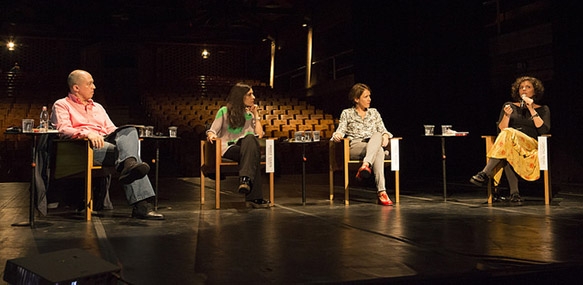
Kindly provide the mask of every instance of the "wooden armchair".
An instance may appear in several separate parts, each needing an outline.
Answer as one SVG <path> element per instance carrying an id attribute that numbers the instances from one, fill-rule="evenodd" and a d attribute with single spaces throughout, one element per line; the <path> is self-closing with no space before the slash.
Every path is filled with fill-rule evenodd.
<path id="1" fill-rule="evenodd" d="M 204 205 L 205 201 L 205 172 L 209 173 L 214 172 L 215 174 L 215 208 L 220 210 L 220 185 L 221 173 L 238 173 L 238 162 L 222 158 L 220 149 L 216 147 L 221 145 L 220 139 L 216 139 L 214 143 L 210 143 L 205 140 L 201 140 L 201 162 L 200 173 L 201 205 Z M 269 172 L 269 194 L 270 206 L 274 206 L 274 172 Z M 274 141 L 273 139 L 269 139 L 265 140 L 260 140 L 263 148 L 265 146 L 265 141 L 269 140 Z M 267 165 L 266 161 L 262 159 L 261 165 Z"/>
<path id="2" fill-rule="evenodd" d="M 550 159 L 549 155 L 550 153 L 547 142 L 551 135 L 544 135 L 538 137 L 539 145 L 539 162 L 540 168 L 543 173 L 544 181 L 544 197 L 545 205 L 548 205 L 550 202 L 552 189 L 551 185 L 550 166 Z M 496 136 L 486 135 L 481 137 L 485 139 L 486 153 L 491 149 L 495 141 Z M 488 198 L 487 203 L 492 205 L 493 196 L 492 187 L 495 182 L 491 178 L 488 183 L 487 192 Z"/>
<path id="3" fill-rule="evenodd" d="M 330 200 L 333 200 L 334 196 L 334 171 L 342 168 L 344 179 L 345 205 L 349 205 L 349 165 L 354 165 L 357 169 L 362 163 L 362 159 L 350 159 L 350 140 L 345 137 L 342 141 L 337 143 L 331 140 L 329 142 L 329 155 L 330 163 L 329 174 L 330 196 Z M 395 202 L 399 204 L 400 200 L 399 195 L 400 195 L 399 164 L 399 144 L 402 137 L 395 137 L 390 139 L 391 153 L 391 158 L 385 158 L 385 163 L 391 163 L 391 168 L 395 175 Z"/>
<path id="4" fill-rule="evenodd" d="M 93 208 L 92 180 L 94 175 L 93 171 L 102 169 L 102 166 L 94 164 L 93 150 L 88 139 L 54 139 L 51 157 L 51 175 L 53 179 L 58 179 L 76 176 L 80 174 L 85 178 L 85 220 L 90 221 Z"/>

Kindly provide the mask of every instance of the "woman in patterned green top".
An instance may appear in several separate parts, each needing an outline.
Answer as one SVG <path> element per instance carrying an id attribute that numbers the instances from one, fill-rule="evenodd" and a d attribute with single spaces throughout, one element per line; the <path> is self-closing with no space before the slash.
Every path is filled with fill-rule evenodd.
<path id="1" fill-rule="evenodd" d="M 389 139 L 394 136 L 386 129 L 379 112 L 374 108 L 370 108 L 371 100 L 371 89 L 367 85 L 360 83 L 356 83 L 349 92 L 349 99 L 354 106 L 343 111 L 340 117 L 339 125 L 331 138 L 338 143 L 344 137 L 350 139 L 350 159 L 362 159 L 363 162 L 356 175 L 357 179 L 367 179 L 374 173 L 378 194 L 378 200 L 380 204 L 389 206 L 394 205 L 386 193 L 384 171 L 385 148 L 389 143 Z"/>
<path id="2" fill-rule="evenodd" d="M 263 199 L 260 164 L 261 154 L 259 139 L 263 137 L 263 132 L 258 111 L 258 107 L 255 103 L 255 97 L 252 88 L 248 85 L 242 83 L 238 83 L 231 88 L 227 101 L 227 105 L 220 108 L 210 128 L 206 133 L 207 139 L 210 143 L 214 142 L 216 138 L 221 138 L 221 143 L 220 150 L 224 158 L 239 162 L 239 181 L 238 192 L 246 195 L 245 198 L 247 205 L 255 208 L 261 208 L 268 207 L 269 202 Z"/>

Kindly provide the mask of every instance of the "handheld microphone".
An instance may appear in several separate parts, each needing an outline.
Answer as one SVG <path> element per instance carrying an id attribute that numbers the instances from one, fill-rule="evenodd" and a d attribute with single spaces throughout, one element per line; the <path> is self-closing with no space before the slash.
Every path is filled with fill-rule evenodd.
<path id="1" fill-rule="evenodd" d="M 531 104 L 533 103 L 533 99 L 530 98 L 525 95 L 527 94 L 522 94 L 521 97 L 522 98 L 520 106 L 521 106 L 521 108 L 525 107 L 525 104 Z"/>

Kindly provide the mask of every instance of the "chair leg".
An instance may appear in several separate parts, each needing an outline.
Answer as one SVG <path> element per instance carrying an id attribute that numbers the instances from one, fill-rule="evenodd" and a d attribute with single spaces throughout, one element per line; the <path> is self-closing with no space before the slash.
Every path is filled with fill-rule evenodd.
<path id="1" fill-rule="evenodd" d="M 334 198 L 334 170 L 333 163 L 335 160 L 335 156 L 334 158 L 335 152 L 334 145 L 335 141 L 330 141 L 329 144 L 329 188 L 330 192 L 329 197 L 330 201 L 332 202 Z"/>
<path id="2" fill-rule="evenodd" d="M 201 194 L 200 201 L 201 205 L 204 205 L 205 201 L 205 176 L 203 172 L 203 168 L 205 160 L 204 151 L 205 145 L 205 141 L 201 142 L 201 156 L 200 175 L 200 196 Z"/>
<path id="3" fill-rule="evenodd" d="M 217 149 L 215 152 L 215 176 L 216 174 L 215 181 L 215 207 L 216 209 L 220 209 L 220 188 L 221 170 L 221 166 L 222 156 L 220 150 L 220 141 L 218 140 L 214 142 L 217 144 Z"/>
<path id="4" fill-rule="evenodd" d="M 204 199 L 205 193 L 205 176 L 202 170 L 200 173 L 200 196 L 201 194 L 200 201 L 201 205 L 204 205 L 205 203 L 205 197 Z"/>
<path id="5" fill-rule="evenodd" d="M 348 165 L 349 164 L 345 163 L 344 170 L 344 191 L 345 195 L 344 200 L 345 205 L 349 205 L 349 176 Z"/>
<path id="6" fill-rule="evenodd" d="M 273 207 L 274 205 L 274 174 L 272 171 L 269 175 L 270 181 L 270 207 Z"/>
<path id="7" fill-rule="evenodd" d="M 93 204 L 92 197 L 93 199 L 92 190 L 92 182 L 93 156 L 93 151 L 89 142 L 86 142 L 87 148 L 87 159 L 85 183 L 86 188 L 85 207 L 85 217 L 86 221 L 91 221 L 92 215 Z"/>
<path id="8" fill-rule="evenodd" d="M 334 180 L 333 175 L 334 177 L 333 169 L 332 165 L 330 165 L 329 174 L 329 188 L 330 192 L 329 197 L 330 201 L 333 201 L 334 197 Z"/>
<path id="9" fill-rule="evenodd" d="M 348 161 L 350 157 L 349 147 L 349 143 L 348 140 L 344 140 L 344 146 L 343 150 L 344 154 L 344 188 L 345 196 L 344 201 L 345 199 L 345 205 L 349 205 L 349 176 Z"/>
<path id="10" fill-rule="evenodd" d="M 545 205 L 549 205 L 550 203 L 551 186 L 549 172 L 548 170 L 544 170 L 543 172 L 544 178 L 544 189 Z"/>
<path id="11" fill-rule="evenodd" d="M 218 162 L 216 167 L 215 188 L 215 207 L 216 209 L 220 209 L 220 181 L 221 177 L 220 170 L 220 165 Z"/>
<path id="12" fill-rule="evenodd" d="M 92 199 L 92 172 L 91 168 L 88 168 L 86 173 L 85 182 L 86 187 L 85 208 L 85 217 L 86 221 L 91 221 L 92 215 L 93 202 Z"/>
<path id="13" fill-rule="evenodd" d="M 395 202 L 398 204 L 400 201 L 400 180 L 399 170 L 396 170 L 395 173 Z"/>
<path id="14" fill-rule="evenodd" d="M 488 179 L 487 194 L 487 202 L 488 204 L 492 204 L 493 200 L 492 181 L 492 178 Z"/>

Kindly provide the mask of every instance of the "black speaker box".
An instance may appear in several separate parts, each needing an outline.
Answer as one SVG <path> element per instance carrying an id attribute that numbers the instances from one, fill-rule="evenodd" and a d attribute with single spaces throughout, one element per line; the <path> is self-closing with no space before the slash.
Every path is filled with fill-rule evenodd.
<path id="1" fill-rule="evenodd" d="M 117 284 L 117 277 L 112 273 L 120 273 L 120 267 L 110 263 L 88 253 L 80 249 L 69 249 L 32 256 L 7 260 L 4 273 L 4 280 L 10 284 Z"/>

